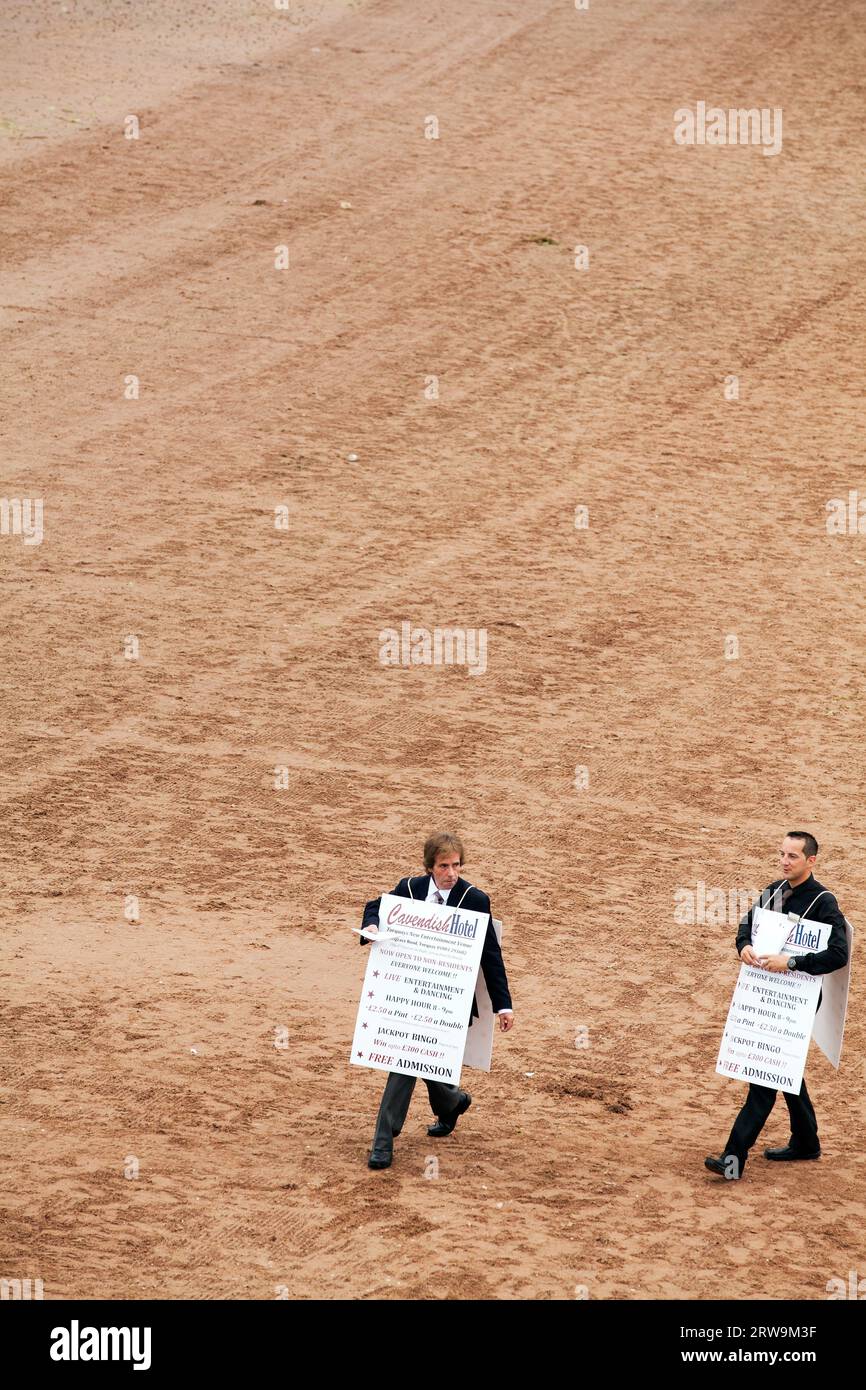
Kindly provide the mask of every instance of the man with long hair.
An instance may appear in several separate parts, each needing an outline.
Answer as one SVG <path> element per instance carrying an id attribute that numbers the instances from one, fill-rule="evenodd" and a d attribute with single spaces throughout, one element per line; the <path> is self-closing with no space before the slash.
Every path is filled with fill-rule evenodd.
<path id="1" fill-rule="evenodd" d="M 499 1015 L 501 1032 L 513 1027 L 514 1017 L 503 958 L 493 924 L 490 900 L 487 894 L 462 879 L 460 873 L 464 863 L 464 848 L 460 837 L 448 831 L 429 835 L 424 847 L 423 859 L 426 874 L 403 877 L 393 891 L 394 895 L 426 902 L 462 907 L 488 916 L 480 965 L 494 1012 Z M 368 1166 L 375 1169 L 390 1167 L 393 1156 L 393 1140 L 401 1131 L 406 1118 L 417 1078 L 392 1071 L 388 1077 L 379 1110 Z M 452 1133 L 459 1117 L 470 1107 L 472 1097 L 457 1086 L 426 1079 L 430 1104 L 437 1122 L 426 1131 L 432 1138 L 444 1137 Z M 378 930 L 380 897 L 366 903 L 361 927 L 372 937 Z M 477 1001 L 473 998 L 470 1022 L 478 1016 Z M 362 934 L 361 944 L 367 944 Z"/>

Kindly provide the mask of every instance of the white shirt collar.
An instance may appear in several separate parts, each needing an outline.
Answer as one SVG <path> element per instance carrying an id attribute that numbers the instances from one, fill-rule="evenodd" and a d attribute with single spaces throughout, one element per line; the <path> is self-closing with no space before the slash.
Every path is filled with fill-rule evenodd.
<path id="1" fill-rule="evenodd" d="M 433 874 L 431 873 L 426 902 L 436 901 L 434 896 L 437 892 L 442 897 L 443 903 L 447 903 L 451 890 L 444 891 L 437 888 Z"/>

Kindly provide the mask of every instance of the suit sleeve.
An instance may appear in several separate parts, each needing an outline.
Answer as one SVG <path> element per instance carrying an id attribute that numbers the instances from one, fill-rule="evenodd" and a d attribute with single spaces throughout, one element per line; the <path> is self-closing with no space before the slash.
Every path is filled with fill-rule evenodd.
<path id="1" fill-rule="evenodd" d="M 740 922 L 736 939 L 736 951 L 739 956 L 746 945 L 751 943 L 752 917 L 754 908 L 750 906 L 750 909 Z"/>
<path id="2" fill-rule="evenodd" d="M 739 957 L 744 947 L 751 944 L 752 936 L 752 923 L 755 904 L 753 904 L 740 922 L 736 939 L 736 950 Z"/>
<path id="3" fill-rule="evenodd" d="M 381 895 L 366 904 L 362 915 L 362 929 L 371 925 L 378 925 L 381 900 Z M 392 891 L 394 896 L 409 897 L 408 878 L 403 878 L 398 884 L 396 888 Z M 370 944 L 369 940 L 360 935 L 359 941 L 362 946 L 366 946 Z"/>
<path id="4" fill-rule="evenodd" d="M 845 966 L 848 959 L 848 947 L 845 920 L 834 895 L 830 894 L 821 900 L 818 919 L 823 923 L 831 923 L 832 927 L 827 949 L 797 957 L 798 969 L 813 975 L 821 975 L 830 973 Z"/>
<path id="5" fill-rule="evenodd" d="M 485 896 L 486 906 L 482 909 L 490 914 L 486 930 L 485 940 L 481 957 L 481 969 L 494 1012 L 512 1008 L 512 1000 L 509 990 L 506 972 L 500 946 L 494 929 L 489 898 Z"/>

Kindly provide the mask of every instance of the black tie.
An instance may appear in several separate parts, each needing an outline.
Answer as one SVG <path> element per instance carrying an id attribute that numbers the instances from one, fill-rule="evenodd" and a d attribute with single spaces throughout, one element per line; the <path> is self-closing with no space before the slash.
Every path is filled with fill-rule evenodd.
<path id="1" fill-rule="evenodd" d="M 788 885 L 782 890 L 780 911 L 784 914 L 787 910 L 787 905 L 794 892 L 794 890 Z"/>
<path id="2" fill-rule="evenodd" d="M 444 905 L 444 900 L 437 889 L 434 894 L 434 902 L 440 905 Z"/>

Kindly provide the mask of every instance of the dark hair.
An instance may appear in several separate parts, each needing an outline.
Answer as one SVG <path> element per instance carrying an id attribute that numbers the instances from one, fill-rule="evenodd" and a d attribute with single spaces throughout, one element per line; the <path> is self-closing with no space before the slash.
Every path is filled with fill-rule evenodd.
<path id="1" fill-rule="evenodd" d="M 806 858 L 817 855 L 819 848 L 817 840 L 811 833 L 797 830 L 787 832 L 786 838 L 795 838 L 803 840 L 803 851 Z"/>
<path id="2" fill-rule="evenodd" d="M 439 832 L 430 835 L 424 845 L 423 856 L 425 868 L 431 871 L 439 854 L 444 851 L 452 851 L 458 854 L 462 866 L 465 857 L 463 843 L 457 835 L 450 832 Z"/>

